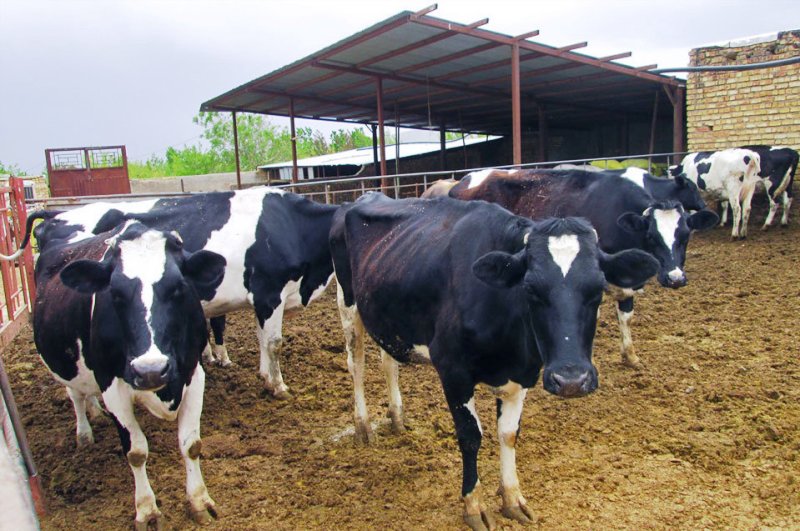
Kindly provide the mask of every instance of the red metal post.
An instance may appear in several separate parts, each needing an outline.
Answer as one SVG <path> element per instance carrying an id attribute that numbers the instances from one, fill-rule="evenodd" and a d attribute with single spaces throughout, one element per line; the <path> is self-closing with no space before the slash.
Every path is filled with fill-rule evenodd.
<path id="1" fill-rule="evenodd" d="M 241 182 L 240 162 L 239 153 L 238 133 L 237 118 L 237 114 L 234 110 L 232 113 L 233 130 L 234 142 L 235 159 L 236 167 L 237 189 L 242 189 Z"/>
<path id="2" fill-rule="evenodd" d="M 12 189 L 11 199 L 12 203 L 13 218 L 16 224 L 16 244 L 20 245 L 24 238 L 24 234 L 27 223 L 27 212 L 25 203 L 24 188 L 24 178 L 12 178 L 8 179 Z M 34 273 L 33 254 L 31 245 L 28 245 L 24 251 L 20 259 L 24 272 L 22 279 L 26 305 L 31 309 L 35 299 L 36 293 L 34 278 Z"/>
<path id="3" fill-rule="evenodd" d="M 383 100 L 383 92 L 382 77 L 376 77 L 377 112 L 378 116 L 379 149 L 380 151 L 380 175 L 385 177 L 387 173 L 386 164 L 385 136 L 384 125 Z M 381 182 L 381 186 L 384 191 L 389 188 L 389 179 L 385 178 Z"/>
<path id="4" fill-rule="evenodd" d="M 519 43 L 515 42 L 511 47 L 511 71 L 512 119 L 513 164 L 518 165 L 522 163 L 521 126 L 521 107 L 520 84 L 520 50 Z"/>
<path id="5" fill-rule="evenodd" d="M 294 98 L 290 98 L 290 133 L 292 153 L 292 183 L 297 183 L 298 181 L 297 147 L 297 143 L 294 112 Z"/>
<path id="6" fill-rule="evenodd" d="M 684 137 L 685 123 L 684 107 L 685 97 L 685 88 L 681 86 L 675 88 L 674 106 L 673 113 L 673 152 L 682 152 L 686 150 Z M 673 163 L 678 164 L 682 158 L 680 154 L 673 156 Z"/>

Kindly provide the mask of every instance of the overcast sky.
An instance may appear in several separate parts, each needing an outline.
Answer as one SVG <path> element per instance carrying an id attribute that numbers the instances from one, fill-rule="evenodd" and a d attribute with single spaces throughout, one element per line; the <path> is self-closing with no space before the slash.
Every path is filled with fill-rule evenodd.
<path id="1" fill-rule="evenodd" d="M 198 143 L 201 129 L 191 122 L 201 103 L 234 87 L 305 56 L 403 10 L 417 11 L 431 4 L 431 0 L 330 1 L 180 0 L 0 0 L 0 160 L 36 174 L 44 168 L 44 148 L 126 144 L 131 159 L 142 160 L 169 147 Z M 634 56 L 622 61 L 635 66 L 657 63 L 661 67 L 686 66 L 690 48 L 760 34 L 800 28 L 800 1 L 684 0 L 564 0 L 490 1 L 440 0 L 435 16 L 466 24 L 489 16 L 488 29 L 514 35 L 540 29 L 539 41 L 556 47 L 588 40 L 589 46 L 579 51 L 597 56 L 632 50 Z M 319 122 L 304 124 L 330 131 L 331 125 Z"/>

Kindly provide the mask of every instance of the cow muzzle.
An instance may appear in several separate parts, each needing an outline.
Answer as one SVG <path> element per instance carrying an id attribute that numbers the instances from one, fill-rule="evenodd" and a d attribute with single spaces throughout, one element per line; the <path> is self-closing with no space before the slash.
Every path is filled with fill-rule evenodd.
<path id="1" fill-rule="evenodd" d="M 591 366 L 588 367 L 582 366 L 580 367 L 567 367 L 563 369 L 553 370 L 546 374 L 543 382 L 545 390 L 562 398 L 578 398 L 586 395 L 596 390 L 598 385 L 596 370 Z"/>
<path id="2" fill-rule="evenodd" d="M 137 390 L 154 391 L 161 389 L 168 383 L 170 370 L 169 359 L 164 355 L 152 356 L 145 355 L 135 359 L 130 363 L 133 380 L 131 383 Z"/>
<path id="3" fill-rule="evenodd" d="M 676 267 L 676 268 L 666 274 L 659 274 L 659 282 L 662 286 L 675 289 L 683 287 L 687 285 L 688 281 L 684 273 L 681 269 Z"/>

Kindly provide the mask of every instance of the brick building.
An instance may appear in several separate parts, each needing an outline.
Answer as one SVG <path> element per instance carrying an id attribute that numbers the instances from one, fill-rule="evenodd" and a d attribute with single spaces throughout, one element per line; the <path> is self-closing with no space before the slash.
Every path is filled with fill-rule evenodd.
<path id="1" fill-rule="evenodd" d="M 742 71 L 708 72 L 690 73 L 687 82 L 687 120 L 688 150 L 693 151 L 718 149 L 756 143 L 789 146 L 800 150 L 800 63 L 782 66 Z M 690 65 L 695 66 L 710 66 L 748 64 L 792 58 L 800 55 L 800 30 L 791 30 L 768 36 L 730 43 L 724 46 L 712 46 L 694 49 L 690 53 Z"/>

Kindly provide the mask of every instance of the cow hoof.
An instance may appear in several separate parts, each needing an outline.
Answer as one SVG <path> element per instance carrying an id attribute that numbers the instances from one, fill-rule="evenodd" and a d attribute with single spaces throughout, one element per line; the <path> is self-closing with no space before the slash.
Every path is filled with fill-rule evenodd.
<path id="1" fill-rule="evenodd" d="M 232 365 L 232 361 L 229 359 L 225 359 L 223 360 L 219 360 L 219 366 L 225 368 L 229 367 Z"/>
<path id="2" fill-rule="evenodd" d="M 636 370 L 641 370 L 644 368 L 644 364 L 643 364 L 638 356 L 633 357 L 625 357 L 622 361 L 624 366 Z"/>
<path id="3" fill-rule="evenodd" d="M 282 389 L 272 393 L 273 397 L 274 398 L 278 400 L 288 400 L 292 398 L 292 396 L 288 389 Z"/>
<path id="4" fill-rule="evenodd" d="M 82 448 L 87 447 L 93 445 L 95 441 L 94 440 L 93 435 L 90 431 L 90 433 L 86 433 L 77 435 L 77 447 Z"/>
<path id="5" fill-rule="evenodd" d="M 784 229 L 788 228 L 789 224 L 787 223 L 781 223 L 780 226 L 783 230 Z"/>
<path id="6" fill-rule="evenodd" d="M 397 435 L 402 434 L 406 432 L 404 417 L 402 410 L 392 409 L 388 409 L 387 415 L 391 422 L 391 433 Z"/>
<path id="7" fill-rule="evenodd" d="M 770 227 L 769 225 L 764 225 L 761 227 L 761 231 L 768 231 Z"/>
<path id="8" fill-rule="evenodd" d="M 524 525 L 535 523 L 536 519 L 532 511 L 524 504 L 519 504 L 521 505 L 502 507 L 501 514 L 505 517 L 516 521 Z"/>
<path id="9" fill-rule="evenodd" d="M 490 531 L 496 529 L 496 524 L 492 516 L 488 512 L 483 511 L 479 514 L 464 514 L 464 522 L 474 531 Z"/>
<path id="10" fill-rule="evenodd" d="M 356 446 L 367 446 L 374 442 L 374 435 L 370 426 L 369 423 L 362 423 L 356 422 L 355 427 L 354 437 L 354 441 Z"/>
<path id="11" fill-rule="evenodd" d="M 162 531 L 163 527 L 163 518 L 162 513 L 158 512 L 150 515 L 145 520 L 141 522 L 137 520 L 134 521 L 134 530 L 137 531 Z"/>
<path id="12" fill-rule="evenodd" d="M 208 525 L 216 519 L 218 518 L 218 513 L 214 502 L 208 499 L 202 509 L 196 510 L 190 507 L 189 512 L 189 516 L 196 524 L 203 525 Z"/>

